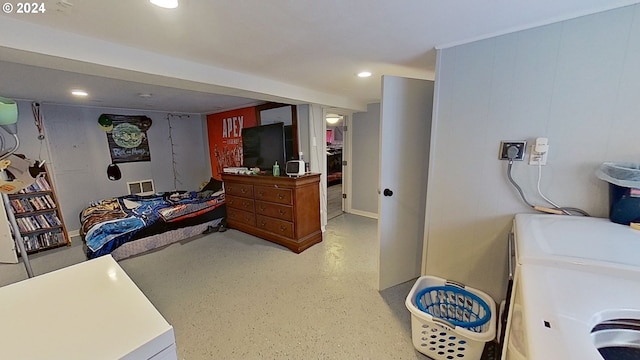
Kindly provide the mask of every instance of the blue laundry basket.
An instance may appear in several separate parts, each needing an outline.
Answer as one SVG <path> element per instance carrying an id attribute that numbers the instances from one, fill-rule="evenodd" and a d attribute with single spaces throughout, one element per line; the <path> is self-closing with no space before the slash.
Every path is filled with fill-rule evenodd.
<path id="1" fill-rule="evenodd" d="M 490 320 L 491 316 L 491 311 L 488 304 L 475 294 L 460 287 L 451 285 L 429 287 L 421 290 L 416 295 L 416 303 L 419 309 L 433 316 L 447 321 L 453 325 L 463 327 L 475 332 L 481 332 L 484 324 Z"/>
<path id="2" fill-rule="evenodd" d="M 494 339 L 496 332 L 496 305 L 494 300 L 487 294 L 469 287 L 432 276 L 422 276 L 416 282 L 407 296 L 405 304 L 411 315 L 412 341 L 415 349 L 435 360 L 480 360 L 486 343 Z"/>

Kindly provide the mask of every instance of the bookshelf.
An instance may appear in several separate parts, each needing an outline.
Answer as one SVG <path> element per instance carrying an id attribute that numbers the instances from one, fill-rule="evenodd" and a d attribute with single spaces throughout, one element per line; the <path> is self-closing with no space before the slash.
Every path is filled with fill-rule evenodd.
<path id="1" fill-rule="evenodd" d="M 33 184 L 17 193 L 8 195 L 13 212 L 21 234 L 27 253 L 33 253 L 63 246 L 69 246 L 71 243 L 66 230 L 58 203 L 53 185 L 47 169 L 45 169 L 44 176 L 39 176 Z"/>

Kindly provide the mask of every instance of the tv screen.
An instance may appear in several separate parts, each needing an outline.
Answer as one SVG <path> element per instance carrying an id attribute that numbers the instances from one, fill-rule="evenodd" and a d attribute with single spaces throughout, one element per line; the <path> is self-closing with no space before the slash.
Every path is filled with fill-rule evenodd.
<path id="1" fill-rule="evenodd" d="M 252 127 L 242 129 L 243 155 L 243 166 L 251 168 L 257 167 L 261 169 L 271 171 L 276 160 L 282 169 L 285 164 L 285 144 L 284 123 L 274 123 L 271 124 Z"/>
<path id="2" fill-rule="evenodd" d="M 285 149 L 286 161 L 297 159 L 297 154 L 294 150 L 294 143 L 293 126 L 291 125 L 286 125 L 284 126 L 285 138 Z"/>

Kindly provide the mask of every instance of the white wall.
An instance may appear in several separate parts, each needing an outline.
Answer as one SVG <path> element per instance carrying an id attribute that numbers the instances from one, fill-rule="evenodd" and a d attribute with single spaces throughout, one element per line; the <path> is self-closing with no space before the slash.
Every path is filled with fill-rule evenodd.
<path id="1" fill-rule="evenodd" d="M 46 159 L 53 174 L 58 197 L 68 231 L 78 230 L 79 226 L 79 212 L 93 200 L 127 194 L 126 181 L 153 179 L 157 191 L 184 190 L 196 190 L 202 182 L 210 178 L 210 170 L 205 133 L 201 115 L 180 115 L 170 116 L 165 113 L 133 110 L 120 110 L 100 108 L 51 105 L 45 104 L 41 106 L 46 137 L 49 147 L 50 155 L 44 142 L 42 159 Z M 123 178 L 115 182 L 107 179 L 106 170 L 111 161 L 105 132 L 100 129 L 97 123 L 98 117 L 103 113 L 125 115 L 146 115 L 154 121 L 147 133 L 152 161 L 119 164 Z M 33 159 L 39 158 L 40 147 L 29 102 L 19 102 L 19 112 L 18 133 L 22 143 L 18 151 Z M 174 145 L 176 176 L 174 174 L 169 134 L 169 117 L 171 124 L 171 132 Z"/>
<path id="2" fill-rule="evenodd" d="M 306 117 L 308 120 L 308 128 L 309 132 L 308 136 L 310 141 L 309 149 L 310 153 L 309 159 L 310 171 L 314 173 L 320 173 L 320 196 L 321 218 L 321 228 L 324 233 L 328 219 L 327 216 L 327 196 L 326 192 L 327 186 L 327 166 L 326 145 L 325 141 L 326 137 L 326 123 L 324 119 L 324 115 L 322 106 L 315 104 L 310 104 L 307 108 L 309 113 Z"/>
<path id="3" fill-rule="evenodd" d="M 379 168 L 380 108 L 380 103 L 367 105 L 367 112 L 359 112 L 353 114 L 351 129 L 350 127 L 352 156 L 351 163 L 351 203 L 352 213 L 372 217 L 377 217 L 378 211 L 378 190 Z"/>
<path id="4" fill-rule="evenodd" d="M 309 115 L 310 113 L 309 106 L 307 103 L 302 105 L 297 105 L 297 117 L 298 137 L 299 151 L 303 153 L 304 161 L 309 162 L 311 158 L 311 151 Z"/>
<path id="5" fill-rule="evenodd" d="M 547 165 L 543 168 L 542 191 L 559 205 L 579 207 L 598 217 L 608 217 L 607 184 L 593 176 L 595 169 L 604 161 L 640 161 L 638 135 L 640 126 L 640 5 L 627 7 L 441 50 L 437 61 L 434 147 L 428 197 L 426 273 L 460 281 L 487 292 L 498 300 L 503 299 L 506 283 L 506 258 L 507 236 L 514 213 L 530 212 L 506 180 L 506 162 L 497 160 L 500 140 L 533 139 L 540 136 L 549 138 L 550 148 Z M 544 204 L 536 194 L 537 167 L 520 162 L 514 166 L 514 176 L 534 204 Z"/>

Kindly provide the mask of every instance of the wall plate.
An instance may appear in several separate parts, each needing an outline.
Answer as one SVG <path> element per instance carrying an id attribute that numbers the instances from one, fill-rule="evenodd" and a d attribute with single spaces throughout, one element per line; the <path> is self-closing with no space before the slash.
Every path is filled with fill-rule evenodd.
<path id="1" fill-rule="evenodd" d="M 524 160 L 524 158 L 526 147 L 526 141 L 524 140 L 522 141 L 501 141 L 500 147 L 499 158 L 501 160 L 509 160 L 507 155 L 509 147 L 515 146 L 518 150 L 516 157 L 512 160 L 516 160 L 520 161 Z"/>

